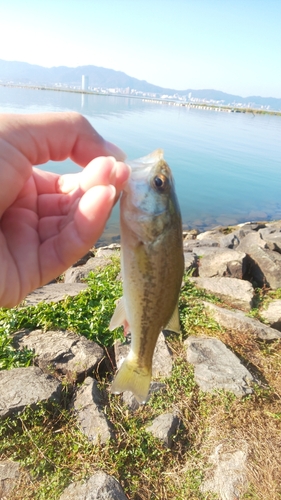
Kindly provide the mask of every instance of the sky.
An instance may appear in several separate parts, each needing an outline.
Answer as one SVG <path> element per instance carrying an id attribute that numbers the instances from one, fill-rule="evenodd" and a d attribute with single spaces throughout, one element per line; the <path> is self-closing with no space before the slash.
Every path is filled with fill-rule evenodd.
<path id="1" fill-rule="evenodd" d="M 48 67 L 94 65 L 121 71 L 131 76 L 163 87 L 181 90 L 190 89 L 215 89 L 245 97 L 255 95 L 281 98 L 281 0 L 0 0 L 0 60 L 21 61 Z"/>

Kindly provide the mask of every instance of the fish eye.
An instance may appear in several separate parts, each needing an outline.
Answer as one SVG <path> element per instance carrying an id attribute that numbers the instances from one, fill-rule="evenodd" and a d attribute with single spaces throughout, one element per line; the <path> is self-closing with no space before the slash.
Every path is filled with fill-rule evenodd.
<path id="1" fill-rule="evenodd" d="M 154 182 L 156 187 L 158 187 L 158 188 L 163 186 L 163 180 L 159 177 L 155 177 Z"/>
<path id="2" fill-rule="evenodd" d="M 163 192 L 165 189 L 167 182 L 167 178 L 163 175 L 159 175 L 161 176 L 155 176 L 153 180 L 153 184 L 156 189 L 161 192 Z"/>

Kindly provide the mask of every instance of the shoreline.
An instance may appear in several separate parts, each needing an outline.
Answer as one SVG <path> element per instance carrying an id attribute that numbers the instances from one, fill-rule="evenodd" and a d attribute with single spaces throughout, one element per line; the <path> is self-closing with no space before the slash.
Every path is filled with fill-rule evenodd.
<path id="1" fill-rule="evenodd" d="M 59 88 L 50 86 L 34 85 L 12 84 L 0 83 L 0 87 L 18 88 L 36 90 L 54 91 L 63 92 L 100 96 L 136 99 L 142 100 L 144 102 L 166 105 L 172 105 L 182 107 L 220 112 L 247 113 L 263 115 L 281 116 L 281 111 L 267 110 L 252 108 L 228 106 L 200 103 L 185 102 L 174 100 L 164 100 L 160 98 L 146 98 L 142 96 L 136 96 L 129 94 L 117 94 L 108 92 L 106 93 L 77 89 L 73 89 Z"/>

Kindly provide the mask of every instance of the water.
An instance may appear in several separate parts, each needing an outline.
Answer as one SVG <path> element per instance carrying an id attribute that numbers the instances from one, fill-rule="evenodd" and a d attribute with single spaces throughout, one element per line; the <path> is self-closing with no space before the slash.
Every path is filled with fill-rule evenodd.
<path id="1" fill-rule="evenodd" d="M 176 188 L 181 208 L 184 228 L 195 227 L 201 230 L 221 225 L 234 224 L 250 220 L 269 220 L 281 218 L 281 116 L 227 113 L 148 103 L 138 99 L 118 97 L 96 96 L 62 92 L 0 87 L 0 112 L 30 113 L 73 110 L 82 113 L 105 138 L 115 143 L 125 151 L 130 159 L 138 158 L 160 147 L 164 149 L 166 158 L 174 173 Z M 115 207 L 101 242 L 116 240 L 119 234 L 118 207 Z M 69 160 L 60 163 L 50 162 L 41 168 L 61 173 L 78 172 L 80 168 Z"/>

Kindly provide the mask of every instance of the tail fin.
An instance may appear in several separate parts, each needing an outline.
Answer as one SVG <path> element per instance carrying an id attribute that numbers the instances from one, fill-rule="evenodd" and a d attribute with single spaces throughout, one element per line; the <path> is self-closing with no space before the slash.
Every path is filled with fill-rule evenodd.
<path id="1" fill-rule="evenodd" d="M 119 370 L 112 384 L 111 388 L 111 392 L 115 394 L 121 393 L 125 391 L 131 391 L 134 395 L 137 400 L 140 404 L 144 404 L 146 402 L 149 390 L 151 377 L 151 370 L 139 367 L 136 361 L 132 360 L 127 357 L 124 361 Z"/>

